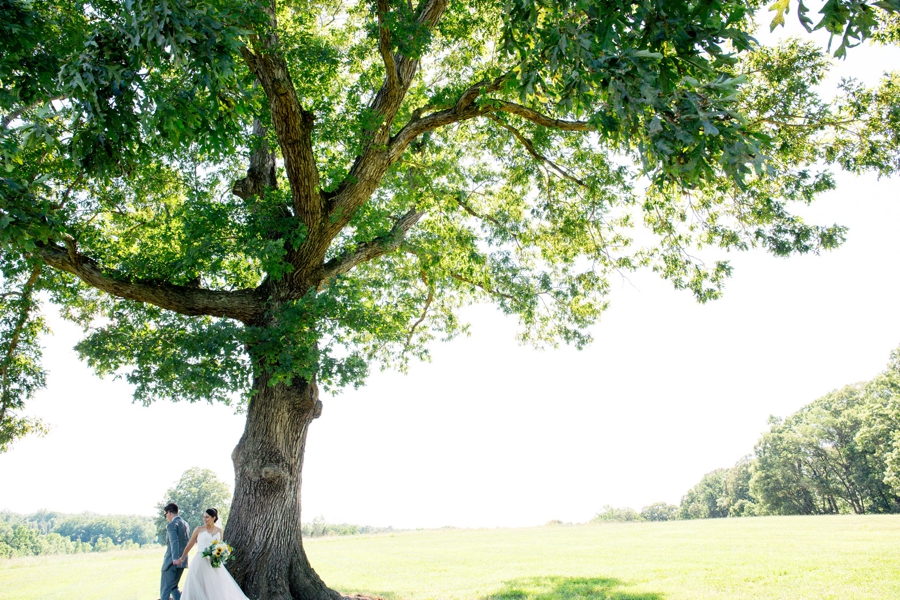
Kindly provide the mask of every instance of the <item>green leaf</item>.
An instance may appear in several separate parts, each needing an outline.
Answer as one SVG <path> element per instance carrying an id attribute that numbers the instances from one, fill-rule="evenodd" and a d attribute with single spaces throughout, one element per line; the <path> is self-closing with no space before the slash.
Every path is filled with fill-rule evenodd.
<path id="1" fill-rule="evenodd" d="M 777 0 L 771 4 L 768 9 L 771 12 L 776 12 L 770 24 L 770 31 L 774 31 L 776 27 L 785 25 L 785 15 L 788 13 L 789 9 L 790 0 Z"/>

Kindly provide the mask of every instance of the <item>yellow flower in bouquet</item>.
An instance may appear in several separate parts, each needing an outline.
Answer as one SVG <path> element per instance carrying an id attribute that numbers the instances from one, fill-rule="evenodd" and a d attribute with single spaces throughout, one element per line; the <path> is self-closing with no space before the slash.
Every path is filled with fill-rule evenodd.
<path id="1" fill-rule="evenodd" d="M 234 549 L 222 540 L 214 540 L 207 548 L 202 551 L 202 556 L 209 559 L 211 566 L 218 568 L 230 557 Z"/>

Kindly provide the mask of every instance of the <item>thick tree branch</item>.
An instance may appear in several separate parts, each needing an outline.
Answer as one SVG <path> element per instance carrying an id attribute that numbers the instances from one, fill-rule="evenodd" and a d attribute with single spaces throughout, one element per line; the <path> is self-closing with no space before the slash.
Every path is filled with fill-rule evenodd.
<path id="1" fill-rule="evenodd" d="M 392 137 L 388 146 L 387 154 L 391 163 L 397 160 L 410 143 L 425 132 L 473 118 L 499 112 L 514 114 L 542 126 L 564 131 L 589 131 L 593 128 L 588 122 L 554 119 L 532 109 L 510 102 L 488 98 L 476 104 L 477 97 L 498 90 L 505 79 L 504 75 L 490 82 L 480 82 L 467 89 L 452 108 L 430 113 L 423 118 L 422 114 L 431 107 L 422 107 L 413 112 L 412 118 L 399 132 Z"/>
<path id="2" fill-rule="evenodd" d="M 379 50 L 385 65 L 386 79 L 385 85 L 389 93 L 392 93 L 399 89 L 400 83 L 395 60 L 392 51 L 391 36 L 390 31 L 386 23 L 386 17 L 390 9 L 388 0 L 378 0 L 379 44 Z"/>
<path id="3" fill-rule="evenodd" d="M 423 0 L 420 6 L 417 22 L 419 26 L 431 29 L 437 24 L 447 7 L 449 0 Z M 396 61 L 397 75 L 404 95 L 408 88 L 418 68 L 420 60 L 400 55 Z M 402 98 L 393 99 L 386 95 L 382 95 L 380 91 L 371 107 L 381 112 L 385 109 L 393 113 L 389 113 L 391 121 Z M 391 106 L 392 100 L 396 100 L 396 106 Z"/>
<path id="4" fill-rule="evenodd" d="M 581 121 L 570 121 L 552 118 L 532 109 L 520 105 L 515 103 L 497 100 L 493 100 L 489 102 L 494 104 L 496 111 L 514 114 L 542 126 L 563 131 L 589 131 L 593 129 L 589 122 Z"/>
<path id="5" fill-rule="evenodd" d="M 418 69 L 420 60 L 401 55 L 393 56 L 391 52 L 390 34 L 383 20 L 389 7 L 387 0 L 379 0 L 379 49 L 386 62 L 387 78 L 371 102 L 368 109 L 382 115 L 382 125 L 374 134 L 369 147 L 386 142 L 392 122 Z M 416 25 L 430 29 L 436 25 L 446 8 L 449 0 L 424 0 L 418 14 Z"/>
<path id="6" fill-rule="evenodd" d="M 248 289 L 232 291 L 219 291 L 148 281 L 130 281 L 117 278 L 103 271 L 95 261 L 78 253 L 75 241 L 69 237 L 66 249 L 55 244 L 45 244 L 39 247 L 38 255 L 48 266 L 73 274 L 92 287 L 117 297 L 147 303 L 188 316 L 206 315 L 231 318 L 247 323 L 256 322 L 264 313 L 263 304 L 256 290 Z"/>
<path id="7" fill-rule="evenodd" d="M 508 75 L 503 75 L 489 82 L 480 82 L 472 86 L 461 95 L 454 106 L 422 116 L 430 107 L 423 107 L 413 112 L 411 120 L 393 136 L 389 137 L 390 126 L 419 62 L 402 56 L 393 57 L 400 85 L 399 92 L 393 94 L 387 79 L 370 106 L 385 116 L 380 129 L 374 133 L 362 156 L 357 159 L 346 178 L 332 197 L 328 209 L 333 237 L 346 225 L 358 207 L 368 199 L 389 167 L 400 158 L 407 147 L 419 136 L 428 131 L 495 112 L 511 113 L 542 126 L 568 131 L 588 131 L 592 128 L 588 122 L 553 119 L 534 110 L 514 103 L 491 99 L 476 103 L 478 97 L 499 90 Z M 426 2 L 418 21 L 433 27 L 446 7 L 446 0 L 431 0 Z M 581 185 L 585 185 L 544 158 L 545 162 L 551 165 L 564 176 Z"/>
<path id="8" fill-rule="evenodd" d="M 382 118 L 379 127 L 372 131 L 362 154 L 357 158 L 346 177 L 333 196 L 328 208 L 331 225 L 330 230 L 333 237 L 343 228 L 355 212 L 371 196 L 392 161 L 384 150 L 390 138 L 391 126 L 420 64 L 420 60 L 397 54 L 391 57 L 396 73 L 396 85 L 392 84 L 391 68 L 386 64 L 388 76 L 368 107 L 368 111 L 378 114 Z M 423 0 L 418 10 L 417 25 L 431 29 L 436 25 L 448 5 L 449 0 Z M 379 47 L 384 57 L 384 37 L 380 35 Z M 379 7 L 379 18 L 383 13 Z"/>
<path id="9" fill-rule="evenodd" d="M 398 248 L 409 231 L 425 213 L 413 207 L 397 221 L 389 232 L 370 241 L 358 245 L 355 249 L 346 251 L 337 257 L 324 264 L 316 277 L 319 282 L 318 286 L 321 290 L 327 285 L 328 281 L 334 277 L 349 271 L 361 263 L 370 261 L 384 254 L 392 252 Z"/>
<path id="10" fill-rule="evenodd" d="M 398 160 L 408 146 L 418 137 L 426 132 L 488 114 L 493 110 L 489 107 L 477 106 L 473 104 L 461 110 L 453 108 L 435 112 L 416 120 L 412 120 L 403 127 L 397 134 L 392 137 L 386 153 L 388 160 L 392 163 Z"/>
<path id="11" fill-rule="evenodd" d="M 314 124 L 314 115 L 301 107 L 284 58 L 267 45 L 256 55 L 246 46 L 240 49 L 248 66 L 260 82 L 269 100 L 272 119 L 284 161 L 285 169 L 290 185 L 294 212 L 310 231 L 317 229 L 321 223 L 324 207 L 320 189 L 320 180 L 312 146 L 312 132 Z"/>
<path id="12" fill-rule="evenodd" d="M 538 152 L 534 146 L 533 142 L 515 128 L 505 123 L 493 114 L 487 116 L 503 128 L 510 132 L 517 141 L 538 161 L 545 163 L 563 177 L 568 180 L 582 187 L 588 187 L 583 181 L 573 176 L 546 157 Z"/>

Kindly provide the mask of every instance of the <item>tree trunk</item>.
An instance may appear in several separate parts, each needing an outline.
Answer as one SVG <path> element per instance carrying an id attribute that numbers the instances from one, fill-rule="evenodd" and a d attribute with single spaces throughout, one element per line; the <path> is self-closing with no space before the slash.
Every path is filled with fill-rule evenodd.
<path id="1" fill-rule="evenodd" d="M 338 600 L 341 595 L 325 585 L 309 564 L 301 541 L 301 491 L 303 456 L 309 424 L 322 412 L 315 381 L 295 380 L 290 386 L 282 384 L 270 386 L 268 374 L 261 374 L 254 381 L 255 394 L 248 407 L 245 431 L 232 455 L 235 469 L 235 492 L 225 537 L 235 550 L 233 561 L 229 563 L 229 570 L 248 597 L 254 600 Z"/>

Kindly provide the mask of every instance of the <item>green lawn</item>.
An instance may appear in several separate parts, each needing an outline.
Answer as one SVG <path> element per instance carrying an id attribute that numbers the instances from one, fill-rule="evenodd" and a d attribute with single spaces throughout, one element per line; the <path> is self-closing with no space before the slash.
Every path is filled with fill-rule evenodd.
<path id="1" fill-rule="evenodd" d="M 838 600 L 900 598 L 900 515 L 882 516 L 782 517 L 653 523 L 580 525 L 515 529 L 439 530 L 309 540 L 305 543 L 312 563 L 325 581 L 340 591 L 373 594 L 396 600 L 456 599 L 477 600 L 627 600 L 742 599 Z M 156 599 L 161 551 L 141 551 L 0 561 L 0 600 L 98 599 Z"/>
<path id="2" fill-rule="evenodd" d="M 159 597 L 160 572 L 163 550 L 153 549 L 70 555 L 21 558 L 0 560 L 0 600 L 153 600 Z"/>

